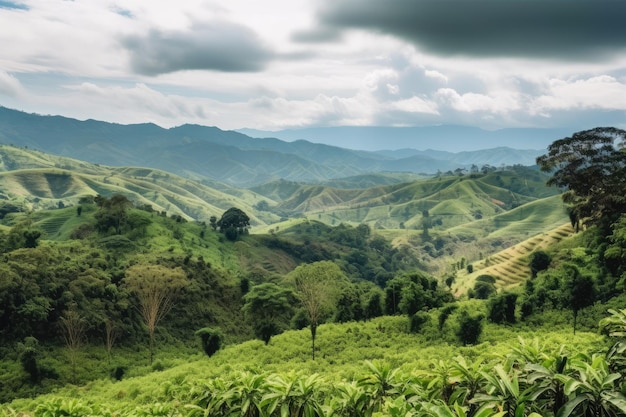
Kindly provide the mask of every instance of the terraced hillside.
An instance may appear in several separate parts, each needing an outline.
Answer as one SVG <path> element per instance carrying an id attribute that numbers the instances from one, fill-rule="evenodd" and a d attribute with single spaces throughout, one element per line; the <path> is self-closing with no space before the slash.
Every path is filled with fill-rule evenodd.
<path id="1" fill-rule="evenodd" d="M 473 271 L 470 275 L 465 270 L 458 273 L 453 289 L 456 296 L 466 293 L 474 284 L 477 277 L 481 275 L 490 275 L 496 278 L 495 286 L 499 289 L 509 289 L 518 285 L 532 276 L 529 264 L 529 255 L 534 251 L 543 249 L 574 234 L 574 229 L 571 224 L 567 223 L 547 232 L 539 234 L 476 262 L 472 263 Z"/>

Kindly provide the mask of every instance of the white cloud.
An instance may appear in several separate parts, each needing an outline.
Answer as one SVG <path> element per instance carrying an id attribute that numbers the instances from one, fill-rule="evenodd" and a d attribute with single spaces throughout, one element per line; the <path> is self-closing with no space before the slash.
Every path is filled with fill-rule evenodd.
<path id="1" fill-rule="evenodd" d="M 536 99 L 533 104 L 537 113 L 544 113 L 553 110 L 558 110 L 580 108 L 594 108 L 612 110 L 626 110 L 626 84 L 609 75 L 600 75 L 598 76 L 572 81 L 556 79 L 550 80 L 548 93 L 541 96 Z"/>
<path id="2" fill-rule="evenodd" d="M 435 115 L 439 114 L 436 103 L 422 99 L 422 98 L 415 96 L 409 99 L 400 100 L 393 103 L 390 107 L 392 109 L 410 113 L 422 113 Z"/>
<path id="3" fill-rule="evenodd" d="M 443 105 L 451 108 L 457 111 L 469 113 L 475 112 L 506 113 L 519 109 L 519 102 L 517 98 L 512 95 L 505 92 L 501 92 L 493 94 L 481 94 L 469 92 L 469 93 L 460 94 L 452 88 L 443 88 L 438 90 L 434 98 Z"/>
<path id="4" fill-rule="evenodd" d="M 441 82 L 446 83 L 448 82 L 448 77 L 436 70 L 425 70 L 424 73 L 426 77 L 441 81 Z"/>
<path id="5" fill-rule="evenodd" d="M 166 126 L 194 123 L 214 125 L 228 129 L 247 127 L 266 129 L 343 124 L 470 124 L 484 127 L 541 126 L 549 123 L 576 124 L 584 111 L 590 121 L 603 111 L 623 111 L 626 106 L 626 56 L 616 48 L 609 58 L 564 63 L 551 58 L 514 58 L 503 56 L 436 55 L 394 32 L 395 26 L 382 32 L 358 24 L 358 29 L 332 33 L 319 33 L 318 42 L 299 42 L 294 39 L 316 26 L 318 15 L 314 12 L 320 0 L 267 0 L 259 3 L 246 0 L 186 0 L 180 3 L 167 0 L 27 1 L 28 10 L 0 9 L 0 93 L 3 104 L 29 111 L 127 123 L 153 122 Z M 196 30 L 212 22 L 221 22 L 240 41 L 219 52 L 234 59 L 219 67 L 202 31 Z M 138 46 L 155 48 L 150 51 L 125 47 L 124 38 L 138 40 Z M 151 42 L 160 39 L 149 34 L 166 35 L 169 43 Z M 168 53 L 179 44 L 188 54 Z M 256 59 L 236 45 L 248 45 L 247 51 L 258 52 Z M 255 70 L 247 73 L 225 72 L 230 68 Z M 410 0 L 402 0 L 403 6 L 414 7 Z M 362 1 L 370 9 L 379 3 Z"/>
<path id="6" fill-rule="evenodd" d="M 19 80 L 10 74 L 4 71 L 0 71 L 0 96 L 4 95 L 11 97 L 16 97 L 22 94 L 23 88 Z"/>

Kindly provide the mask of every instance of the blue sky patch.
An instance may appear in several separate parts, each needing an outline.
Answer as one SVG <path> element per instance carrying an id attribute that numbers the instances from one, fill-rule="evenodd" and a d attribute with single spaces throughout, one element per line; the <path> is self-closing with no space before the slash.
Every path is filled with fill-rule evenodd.
<path id="1" fill-rule="evenodd" d="M 8 1 L 6 1 L 0 0 L 0 8 L 11 9 L 25 10 L 29 10 L 28 6 L 24 4 Z"/>

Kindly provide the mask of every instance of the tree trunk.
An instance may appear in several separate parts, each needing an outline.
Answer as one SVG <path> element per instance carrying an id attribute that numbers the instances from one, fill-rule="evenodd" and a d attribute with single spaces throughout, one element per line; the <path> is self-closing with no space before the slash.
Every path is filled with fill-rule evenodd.
<path id="1" fill-rule="evenodd" d="M 312 359 L 315 360 L 315 344 L 316 330 L 317 326 L 313 324 L 311 324 L 311 328 L 312 344 Z"/>
<path id="2" fill-rule="evenodd" d="M 150 365 L 152 365 L 154 356 L 154 331 L 150 331 L 149 349 L 150 353 L 149 360 Z"/>

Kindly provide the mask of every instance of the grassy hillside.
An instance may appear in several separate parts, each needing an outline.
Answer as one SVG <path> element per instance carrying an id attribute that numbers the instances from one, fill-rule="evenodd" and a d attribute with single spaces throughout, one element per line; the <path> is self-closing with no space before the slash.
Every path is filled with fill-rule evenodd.
<path id="1" fill-rule="evenodd" d="M 69 158 L 60 157 L 36 151 L 8 146 L 0 146 L 0 160 L 4 169 L 0 171 L 0 198 L 22 205 L 24 210 L 33 210 L 55 208 L 62 206 L 77 205 L 80 199 L 86 196 L 121 194 L 126 196 L 137 205 L 151 205 L 156 211 L 179 215 L 189 220 L 208 221 L 211 216 L 220 216 L 227 209 L 236 205 L 247 212 L 251 218 L 252 225 L 263 225 L 275 222 L 279 217 L 268 212 L 255 211 L 252 206 L 262 200 L 267 200 L 250 191 L 213 183 L 205 184 L 156 169 L 127 167 L 118 168 L 91 164 Z"/>

